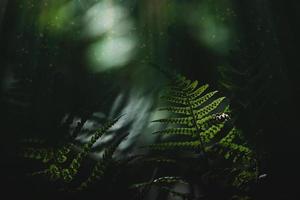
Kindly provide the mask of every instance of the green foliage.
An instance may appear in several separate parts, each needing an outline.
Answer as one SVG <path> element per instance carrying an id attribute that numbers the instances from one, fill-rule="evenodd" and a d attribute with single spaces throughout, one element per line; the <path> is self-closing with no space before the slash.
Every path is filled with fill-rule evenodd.
<path id="1" fill-rule="evenodd" d="M 182 135 L 191 138 L 186 141 L 181 140 L 177 142 L 165 142 L 151 145 L 151 148 L 157 150 L 162 150 L 183 148 L 192 149 L 196 151 L 203 151 L 204 153 L 212 149 L 211 147 L 218 145 L 227 149 L 227 154 L 224 154 L 225 158 L 229 158 L 228 154 L 234 156 L 233 153 L 242 154 L 246 156 L 251 155 L 251 150 L 246 146 L 242 144 L 234 143 L 241 139 L 240 132 L 232 124 L 229 116 L 230 112 L 229 108 L 226 104 L 225 97 L 216 97 L 217 91 L 205 93 L 209 87 L 208 84 L 198 87 L 198 81 L 193 82 L 182 76 L 178 75 L 173 80 L 170 87 L 166 93 L 162 98 L 174 105 L 164 108 L 159 109 L 162 110 L 167 111 L 180 116 L 175 118 L 169 118 L 156 120 L 155 122 L 159 122 L 178 126 L 176 128 L 172 127 L 156 132 L 156 134 L 169 135 Z M 228 133 L 222 131 L 225 127 L 230 130 Z"/>
<path id="2" fill-rule="evenodd" d="M 40 161 L 46 165 L 46 169 L 41 171 L 32 173 L 32 175 L 42 175 L 46 176 L 49 180 L 59 182 L 64 184 L 68 186 L 72 182 L 74 182 L 74 180 L 78 174 L 83 163 L 91 151 L 94 144 L 117 122 L 119 118 L 117 118 L 112 120 L 108 120 L 101 128 L 95 131 L 89 142 L 88 142 L 80 149 L 74 142 L 70 142 L 67 144 L 63 144 L 61 147 L 43 148 L 28 147 L 24 149 L 23 156 L 25 158 L 32 159 Z M 102 178 L 106 172 L 107 168 L 114 162 L 113 155 L 118 146 L 122 140 L 119 140 L 108 147 L 104 149 L 104 152 L 101 159 L 97 163 L 93 169 L 91 174 L 86 181 L 82 182 L 77 189 L 80 190 L 87 188 L 87 186 L 98 180 Z M 38 140 L 31 140 L 33 139 L 24 141 L 35 146 L 36 143 L 41 144 Z"/>
<path id="3" fill-rule="evenodd" d="M 107 148 L 105 149 L 101 159 L 97 162 L 91 174 L 86 181 L 85 181 L 77 188 L 80 190 L 87 188 L 89 185 L 97 181 L 102 179 L 105 174 L 107 169 L 115 164 L 116 164 L 116 162 L 113 158 L 113 155 L 116 150 L 118 146 L 122 141 L 123 140 L 118 140 L 118 141 L 111 145 Z"/>
<path id="4" fill-rule="evenodd" d="M 151 150 L 163 153 L 174 154 L 175 152 L 190 151 L 204 156 L 203 162 L 208 162 L 203 166 L 208 166 L 208 170 L 209 174 L 224 174 L 225 170 L 232 169 L 225 175 L 225 179 L 230 182 L 230 186 L 239 189 L 245 189 L 245 185 L 256 179 L 257 175 L 257 171 L 253 165 L 256 163 L 253 151 L 249 148 L 244 139 L 240 130 L 234 126 L 234 119 L 232 119 L 230 109 L 225 97 L 217 97 L 217 91 L 206 92 L 209 87 L 208 85 L 198 86 L 198 81 L 192 81 L 180 75 L 178 75 L 173 78 L 171 83 L 165 94 L 162 97 L 170 106 L 159 109 L 173 114 L 170 117 L 153 121 L 167 125 L 168 127 L 153 134 L 159 134 L 163 136 L 171 136 L 175 139 L 150 145 Z M 214 159 L 221 157 L 224 162 L 230 162 L 229 168 L 221 165 L 221 172 L 219 167 L 214 165 Z M 177 183 L 174 182 L 167 182 L 170 183 L 159 187 L 169 190 L 170 194 L 177 191 L 173 191 L 168 187 Z M 135 185 L 135 187 L 149 187 L 155 182 L 151 181 Z M 187 197 L 183 194 L 179 193 L 183 200 Z M 159 178 L 153 180 L 160 180 Z"/>

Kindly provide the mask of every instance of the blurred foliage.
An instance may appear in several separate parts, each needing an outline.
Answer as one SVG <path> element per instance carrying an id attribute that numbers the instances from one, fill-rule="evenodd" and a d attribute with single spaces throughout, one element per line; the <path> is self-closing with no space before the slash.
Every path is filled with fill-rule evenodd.
<path id="1" fill-rule="evenodd" d="M 99 127 L 108 119 L 112 119 L 121 114 L 126 113 L 111 130 L 111 132 L 129 132 L 128 138 L 117 147 L 116 158 L 129 157 L 148 152 L 138 147 L 151 144 L 161 138 L 151 134 L 155 130 L 166 128 L 161 124 L 151 124 L 152 120 L 170 117 L 165 113 L 157 112 L 159 94 L 167 79 L 153 68 L 153 65 L 180 72 L 193 80 L 198 80 L 220 90 L 230 100 L 236 128 L 244 133 L 246 139 L 253 148 L 257 157 L 257 164 L 262 173 L 272 175 L 273 180 L 286 180 L 294 176 L 296 166 L 291 170 L 290 162 L 282 162 L 281 158 L 293 160 L 297 153 L 297 140 L 294 133 L 297 129 L 299 82 L 297 69 L 299 40 L 297 2 L 292 0 L 288 3 L 266 0 L 241 1 L 213 0 L 73 0 L 1 0 L 0 5 L 0 115 L 2 139 L 1 148 L 3 167 L 13 176 L 5 178 L 9 189 L 19 187 L 30 196 L 32 189 L 23 173 L 34 166 L 18 159 L 15 149 L 20 148 L 16 141 L 25 138 L 42 138 L 52 144 L 62 140 L 55 147 L 68 143 L 63 138 L 73 132 L 78 143 L 88 142 L 95 128 Z M 248 195 L 236 194 L 235 198 L 246 199 L 250 196 L 261 196 L 274 190 L 272 185 L 260 181 Z M 138 180 L 152 176 L 152 171 L 143 166 L 136 176 Z M 103 149 L 103 145 L 113 137 L 109 135 L 95 145 L 95 151 Z M 174 196 L 162 195 L 161 198 L 175 198 L 177 190 L 162 188 L 166 195 L 173 192 Z M 92 161 L 100 158 L 100 151 Z M 172 177 L 171 173 L 160 177 Z M 241 174 L 242 179 L 250 174 Z M 285 186 L 288 192 L 292 187 Z M 213 184 L 208 188 L 215 188 Z"/>

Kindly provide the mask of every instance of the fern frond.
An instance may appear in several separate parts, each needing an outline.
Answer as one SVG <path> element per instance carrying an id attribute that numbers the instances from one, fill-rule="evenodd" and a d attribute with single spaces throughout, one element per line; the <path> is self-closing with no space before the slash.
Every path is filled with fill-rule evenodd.
<path id="1" fill-rule="evenodd" d="M 255 181 L 257 178 L 258 174 L 254 171 L 246 171 L 246 170 L 241 172 L 236 175 L 233 181 L 233 185 L 238 188 L 243 189 L 241 188 L 247 186 L 248 183 L 252 181 Z"/>
<path id="2" fill-rule="evenodd" d="M 197 126 L 199 127 L 200 131 L 204 131 L 210 128 L 211 126 L 216 125 L 220 123 L 227 122 L 229 119 L 230 121 L 230 116 L 228 114 L 224 113 L 215 113 L 217 114 L 212 114 L 202 118 L 203 119 L 197 120 Z"/>
<path id="3" fill-rule="evenodd" d="M 215 95 L 218 91 L 215 91 L 208 93 L 202 97 L 193 101 L 191 101 L 191 105 L 194 109 L 198 109 L 197 108 L 208 100 Z"/>
<path id="4" fill-rule="evenodd" d="M 129 134 L 126 134 L 120 139 L 109 147 L 105 149 L 103 154 L 101 160 L 97 162 L 97 163 L 93 169 L 91 174 L 85 182 L 81 183 L 81 184 L 78 188 L 78 190 L 82 190 L 86 188 L 91 184 L 97 181 L 102 179 L 105 174 L 107 170 L 112 164 L 114 162 L 113 155 L 115 152 L 120 143 L 124 140 L 122 139 L 128 135 Z"/>
<path id="5" fill-rule="evenodd" d="M 198 85 L 198 81 L 197 80 L 193 82 L 184 88 L 182 88 L 183 91 L 187 93 L 190 93 L 196 89 Z"/>
<path id="6" fill-rule="evenodd" d="M 172 86 L 182 89 L 188 87 L 191 83 L 192 81 L 188 79 L 184 76 L 180 75 L 178 75 L 173 79 L 175 80 L 173 80 L 175 84 Z"/>
<path id="7" fill-rule="evenodd" d="M 172 135 L 183 135 L 195 137 L 197 132 L 197 129 L 195 128 L 174 128 L 170 129 L 166 129 L 161 131 L 155 132 L 153 133 L 155 134 Z"/>
<path id="8" fill-rule="evenodd" d="M 178 97 L 167 95 L 166 96 L 162 96 L 161 99 L 163 99 L 169 102 L 177 104 L 187 105 L 187 98 L 185 97 Z"/>
<path id="9" fill-rule="evenodd" d="M 207 83 L 206 85 L 204 85 L 200 87 L 196 90 L 190 94 L 189 95 L 188 97 L 192 100 L 194 100 L 203 94 L 209 86 Z"/>
<path id="10" fill-rule="evenodd" d="M 118 118 L 111 120 L 107 121 L 100 129 L 96 131 L 89 142 L 85 144 L 81 152 L 77 153 L 75 157 L 70 161 L 70 156 L 69 154 L 73 148 L 77 146 L 72 143 L 66 144 L 59 148 L 45 149 L 27 148 L 24 152 L 24 157 L 27 158 L 42 160 L 43 162 L 48 164 L 48 166 L 45 170 L 35 173 L 35 175 L 42 174 L 48 176 L 50 180 L 55 181 L 59 180 L 66 183 L 70 183 L 78 173 L 81 166 L 83 160 L 91 151 L 92 147 L 96 141 L 110 129 L 119 119 Z M 112 159 L 112 155 L 116 148 L 119 143 L 116 143 L 116 145 L 113 145 L 105 150 L 102 160 L 105 167 L 109 163 L 108 161 Z M 100 176 L 101 172 L 101 168 L 103 165 L 99 166 L 99 163 L 95 168 L 95 169 L 91 177 L 96 177 Z"/>
<path id="11" fill-rule="evenodd" d="M 175 114 L 183 115 L 185 117 L 161 119 L 154 121 L 166 124 L 176 125 L 176 128 L 169 128 L 156 132 L 156 133 L 164 135 L 183 135 L 192 136 L 192 141 L 184 141 L 179 138 L 178 140 L 170 142 L 166 142 L 150 145 L 150 149 L 154 150 L 163 151 L 172 150 L 170 151 L 183 150 L 188 150 L 197 151 L 201 150 L 204 156 L 208 156 L 216 153 L 233 162 L 234 166 L 245 166 L 244 164 L 248 165 L 252 160 L 252 151 L 244 144 L 239 130 L 234 127 L 231 121 L 229 105 L 224 101 L 226 97 L 221 97 L 215 98 L 217 91 L 205 93 L 208 88 L 208 85 L 203 85 L 197 88 L 198 82 L 196 81 L 193 82 L 184 77 L 179 75 L 173 79 L 175 79 L 172 83 L 171 88 L 165 99 L 172 105 L 159 109 Z M 146 185 L 151 183 L 145 183 L 140 186 Z M 209 151 L 209 155 L 205 153 Z"/>
<path id="12" fill-rule="evenodd" d="M 234 126 L 225 137 L 220 140 L 220 144 L 226 146 L 228 144 L 232 143 L 235 138 L 239 135 L 238 131 Z"/>
<path id="13" fill-rule="evenodd" d="M 169 88 L 166 92 L 164 96 L 163 94 L 163 96 L 171 97 L 184 98 L 185 98 L 187 97 L 185 92 L 183 92 L 181 88 L 177 88 L 171 87 L 173 88 Z"/>
<path id="14" fill-rule="evenodd" d="M 213 115 L 209 115 L 207 116 L 202 118 L 196 121 L 196 123 L 200 130 L 205 130 L 210 126 L 213 121 L 214 123 L 215 116 Z"/>
<path id="15" fill-rule="evenodd" d="M 196 84 L 190 87 L 188 86 L 183 87 L 177 86 L 172 86 L 169 90 L 165 96 L 174 97 L 185 98 L 189 98 L 191 100 L 195 100 L 204 93 L 209 86 L 208 84 L 202 86 L 197 89 L 196 90 L 194 87 Z"/>
<path id="16" fill-rule="evenodd" d="M 213 101 L 213 102 L 206 106 L 202 108 L 197 111 L 196 112 L 197 119 L 199 119 L 203 118 L 203 117 L 211 112 L 217 108 L 225 98 L 226 97 L 223 97 L 219 98 Z"/>
<path id="17" fill-rule="evenodd" d="M 100 137 L 104 134 L 119 120 L 121 116 L 115 119 L 109 120 L 100 128 L 100 129 L 96 131 L 89 142 L 84 146 L 84 151 L 82 152 L 89 152 L 92 147 Z"/>
<path id="18" fill-rule="evenodd" d="M 218 123 L 220 124 L 213 125 L 208 128 L 208 129 L 203 132 L 200 132 L 200 136 L 203 138 L 204 142 L 208 143 L 220 132 L 223 127 L 224 127 L 225 123 Z"/>
<path id="19" fill-rule="evenodd" d="M 189 107 L 177 107 L 173 106 L 175 107 L 169 107 L 161 108 L 158 110 L 163 111 L 167 111 L 178 114 L 190 115 L 191 113 L 191 111 Z"/>
<path id="20" fill-rule="evenodd" d="M 164 150 L 177 149 L 175 150 L 184 149 L 192 149 L 194 150 L 199 148 L 200 144 L 200 142 L 198 141 L 189 141 L 185 142 L 165 142 L 157 144 L 150 145 L 149 148 L 153 150 Z"/>
<path id="21" fill-rule="evenodd" d="M 44 163 L 46 163 L 53 159 L 55 154 L 54 153 L 53 149 L 47 149 L 43 148 L 39 149 L 30 148 L 26 148 L 25 150 L 24 148 L 23 157 L 26 158 L 31 159 L 40 160 Z"/>
<path id="22" fill-rule="evenodd" d="M 181 118 L 173 118 L 161 119 L 153 121 L 154 122 L 164 123 L 169 124 L 173 124 L 186 125 L 190 127 L 193 126 L 192 121 L 192 117 L 183 117 Z"/>
<path id="23" fill-rule="evenodd" d="M 45 175 L 48 175 L 51 181 L 55 181 L 61 178 L 62 176 L 62 171 L 60 167 L 54 164 L 51 164 L 49 168 L 49 169 L 44 170 Z"/>
<path id="24" fill-rule="evenodd" d="M 59 163 L 63 163 L 67 161 L 68 154 L 71 152 L 71 144 L 69 144 L 62 147 L 63 148 L 58 149 L 56 153 L 55 152 L 57 162 Z"/>
<path id="25" fill-rule="evenodd" d="M 225 145 L 225 147 L 230 149 L 232 151 L 227 153 L 229 154 L 226 154 L 225 158 L 229 158 L 233 153 L 237 154 L 235 153 L 242 154 L 244 156 L 246 156 L 250 154 L 251 152 L 251 150 L 247 147 L 246 146 L 233 143 L 232 143 Z"/>
<path id="26" fill-rule="evenodd" d="M 83 151 L 78 154 L 77 155 L 72 161 L 69 167 L 65 172 L 66 176 L 67 175 L 69 181 L 69 177 L 73 177 L 72 178 L 77 174 L 79 168 L 80 168 L 82 160 L 86 157 L 91 150 L 95 142 L 111 128 L 119 119 L 120 118 L 115 118 L 117 119 L 110 120 L 103 125 L 99 130 L 97 130 L 88 143 L 84 145 Z"/>

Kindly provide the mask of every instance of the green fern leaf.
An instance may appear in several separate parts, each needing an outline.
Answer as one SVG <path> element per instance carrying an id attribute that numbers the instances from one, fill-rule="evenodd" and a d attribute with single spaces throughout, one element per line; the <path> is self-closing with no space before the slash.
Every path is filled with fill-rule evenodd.
<path id="1" fill-rule="evenodd" d="M 166 96 L 162 96 L 161 99 L 163 99 L 167 101 L 172 103 L 185 105 L 189 104 L 187 103 L 187 99 L 186 97 L 182 97 Z"/>
<path id="2" fill-rule="evenodd" d="M 120 118 L 115 118 L 117 119 L 110 120 L 104 124 L 102 128 L 101 128 L 97 131 L 95 133 L 92 137 L 90 141 L 86 144 L 85 144 L 82 152 L 81 152 L 74 158 L 69 167 L 70 176 L 73 178 L 77 173 L 79 168 L 80 168 L 82 160 L 86 157 L 91 150 L 94 143 L 111 128 L 119 119 Z"/>
<path id="3" fill-rule="evenodd" d="M 202 118 L 198 120 L 197 121 L 196 123 L 200 130 L 204 130 L 208 129 L 211 124 L 211 122 L 213 122 L 215 118 L 215 116 L 213 115 L 209 115 L 207 116 Z"/>
<path id="4" fill-rule="evenodd" d="M 224 123 L 222 123 L 210 126 L 208 129 L 203 132 L 200 133 L 200 135 L 204 140 L 207 143 L 209 143 L 211 140 L 212 139 L 219 133 L 224 126 L 225 125 L 225 121 Z"/>
<path id="5" fill-rule="evenodd" d="M 186 87 L 181 89 L 183 90 L 183 91 L 187 93 L 190 93 L 195 90 L 198 85 L 198 81 L 197 80 L 193 82 Z"/>
<path id="6" fill-rule="evenodd" d="M 173 124 L 186 125 L 190 127 L 193 126 L 192 121 L 192 117 L 184 117 L 182 118 L 173 118 L 161 119 L 153 121 L 154 122 L 164 123 L 169 124 Z"/>
<path id="7" fill-rule="evenodd" d="M 194 109 L 198 109 L 197 108 L 208 100 L 218 92 L 219 91 L 215 91 L 208 93 L 202 97 L 193 101 L 191 101 L 191 104 Z"/>
<path id="8" fill-rule="evenodd" d="M 232 121 L 228 122 L 231 118 L 229 115 L 230 112 L 229 105 L 224 101 L 225 97 L 215 98 L 216 91 L 205 93 L 208 88 L 208 85 L 203 85 L 197 88 L 198 82 L 196 81 L 192 82 L 186 78 L 180 75 L 175 77 L 168 94 L 165 98 L 171 105 L 160 110 L 168 111 L 175 114 L 185 115 L 185 117 L 161 119 L 153 121 L 155 122 L 174 125 L 177 128 L 169 128 L 156 132 L 156 133 L 164 135 L 183 135 L 192 136 L 193 141 L 185 141 L 181 138 L 177 138 L 177 140 L 168 142 L 163 142 L 156 144 L 152 144 L 149 148 L 153 150 L 164 151 L 172 150 L 170 151 L 183 150 L 202 151 L 203 155 L 206 157 L 217 153 L 218 154 L 226 159 L 231 159 L 233 163 L 240 161 L 249 163 L 251 159 L 252 150 L 245 145 L 240 143 L 242 140 L 241 136 L 238 130 L 233 126 Z M 154 182 L 147 182 L 140 185 L 142 187 L 146 186 L 149 188 Z M 230 127 L 231 131 L 227 132 Z M 209 151 L 209 155 L 205 153 Z M 244 166 L 243 164 L 239 163 L 240 165 Z"/>
<path id="9" fill-rule="evenodd" d="M 207 83 L 206 85 L 204 85 L 200 87 L 196 90 L 190 94 L 189 95 L 188 97 L 192 100 L 194 100 L 203 94 L 209 86 Z"/>
<path id="10" fill-rule="evenodd" d="M 167 107 L 165 108 L 161 108 L 158 110 L 163 111 L 167 111 L 172 112 L 178 114 L 190 115 L 191 113 L 191 111 L 189 107 Z"/>
<path id="11" fill-rule="evenodd" d="M 228 148 L 233 151 L 237 153 L 240 153 L 244 155 L 247 155 L 251 153 L 251 151 L 248 147 L 241 145 L 233 143 L 228 143 L 230 144 L 223 145 L 227 148 Z"/>
<path id="12" fill-rule="evenodd" d="M 77 175 L 80 168 L 83 160 L 90 152 L 95 142 L 104 134 L 117 122 L 119 118 L 116 119 L 107 121 L 99 130 L 97 130 L 94 134 L 89 142 L 85 144 L 81 152 L 76 155 L 66 167 L 66 164 L 70 157 L 69 153 L 70 153 L 72 149 L 76 149 L 74 144 L 70 143 L 62 146 L 61 148 L 45 149 L 28 148 L 24 150 L 24 157 L 27 158 L 36 159 L 48 164 L 48 166 L 45 170 L 38 172 L 32 174 L 35 175 L 41 174 L 48 176 L 51 181 L 57 181 L 59 180 L 69 184 L 74 179 L 75 175 Z M 117 147 L 113 145 L 112 147 L 106 149 L 103 156 L 102 160 L 104 163 L 104 165 L 97 165 L 93 174 L 92 175 L 93 179 L 100 176 L 101 172 L 101 167 L 106 166 L 106 163 L 109 163 L 108 160 L 112 159 L 112 155 L 116 148 Z"/>
<path id="13" fill-rule="evenodd" d="M 192 136 L 192 137 L 196 136 L 197 130 L 196 128 L 173 128 L 171 129 L 166 129 L 161 131 L 155 132 L 153 133 L 155 134 L 172 135 L 181 135 Z"/>
<path id="14" fill-rule="evenodd" d="M 104 152 L 100 161 L 99 160 L 93 169 L 92 173 L 85 182 L 82 183 L 78 188 L 78 190 L 82 190 L 86 188 L 91 184 L 97 181 L 102 179 L 105 174 L 107 170 L 112 164 L 114 162 L 113 157 L 113 155 L 115 152 L 120 143 L 124 140 L 122 139 L 128 135 L 129 134 L 126 134 L 120 139 L 112 145 L 104 150 Z"/>
<path id="15" fill-rule="evenodd" d="M 95 133 L 92 137 L 90 141 L 85 145 L 84 150 L 88 152 L 92 147 L 95 142 L 104 134 L 119 120 L 121 116 L 117 118 L 116 119 L 110 120 L 103 125 L 102 128 L 101 128 L 97 131 Z"/>
<path id="16" fill-rule="evenodd" d="M 178 88 L 171 88 L 166 92 L 166 94 L 162 96 L 165 96 L 170 97 L 185 98 L 187 97 L 186 92 L 183 92 L 182 89 Z"/>
<path id="17" fill-rule="evenodd" d="M 234 126 L 230 131 L 225 137 L 220 140 L 220 144 L 225 145 L 232 143 L 235 138 L 239 135 L 238 131 Z"/>
<path id="18" fill-rule="evenodd" d="M 185 142 L 166 142 L 150 145 L 150 148 L 153 150 L 161 150 L 180 149 L 198 149 L 200 145 L 200 142 L 198 141 L 187 141 Z"/>
<path id="19" fill-rule="evenodd" d="M 38 149 L 30 148 L 26 148 L 24 151 L 23 156 L 24 158 L 31 159 L 40 160 L 44 163 L 48 163 L 49 162 L 55 158 L 55 153 L 53 149 L 43 149 L 45 148 Z"/>
<path id="20" fill-rule="evenodd" d="M 226 97 L 222 97 L 220 98 L 219 98 L 215 100 L 211 103 L 203 108 L 202 108 L 197 111 L 196 110 L 197 119 L 201 119 L 202 118 L 206 115 L 210 113 L 212 111 L 216 109 L 225 98 Z"/>
<path id="21" fill-rule="evenodd" d="M 175 76 L 174 83 L 175 83 L 174 86 L 182 89 L 183 88 L 187 87 L 191 84 L 191 80 L 187 79 L 185 76 L 179 75 L 176 77 Z"/>

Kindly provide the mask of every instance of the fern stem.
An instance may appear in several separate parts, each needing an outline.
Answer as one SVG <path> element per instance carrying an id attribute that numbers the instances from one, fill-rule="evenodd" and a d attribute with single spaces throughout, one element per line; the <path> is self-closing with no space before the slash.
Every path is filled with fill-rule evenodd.
<path id="1" fill-rule="evenodd" d="M 197 124 L 197 120 L 194 113 L 194 109 L 193 108 L 189 97 L 187 95 L 187 101 L 188 105 L 190 108 L 192 119 L 193 122 L 196 129 L 196 133 L 198 133 L 199 134 L 200 148 L 204 155 L 205 158 L 206 156 L 206 152 L 204 147 L 204 143 L 200 134 L 201 131 L 200 130 Z"/>

